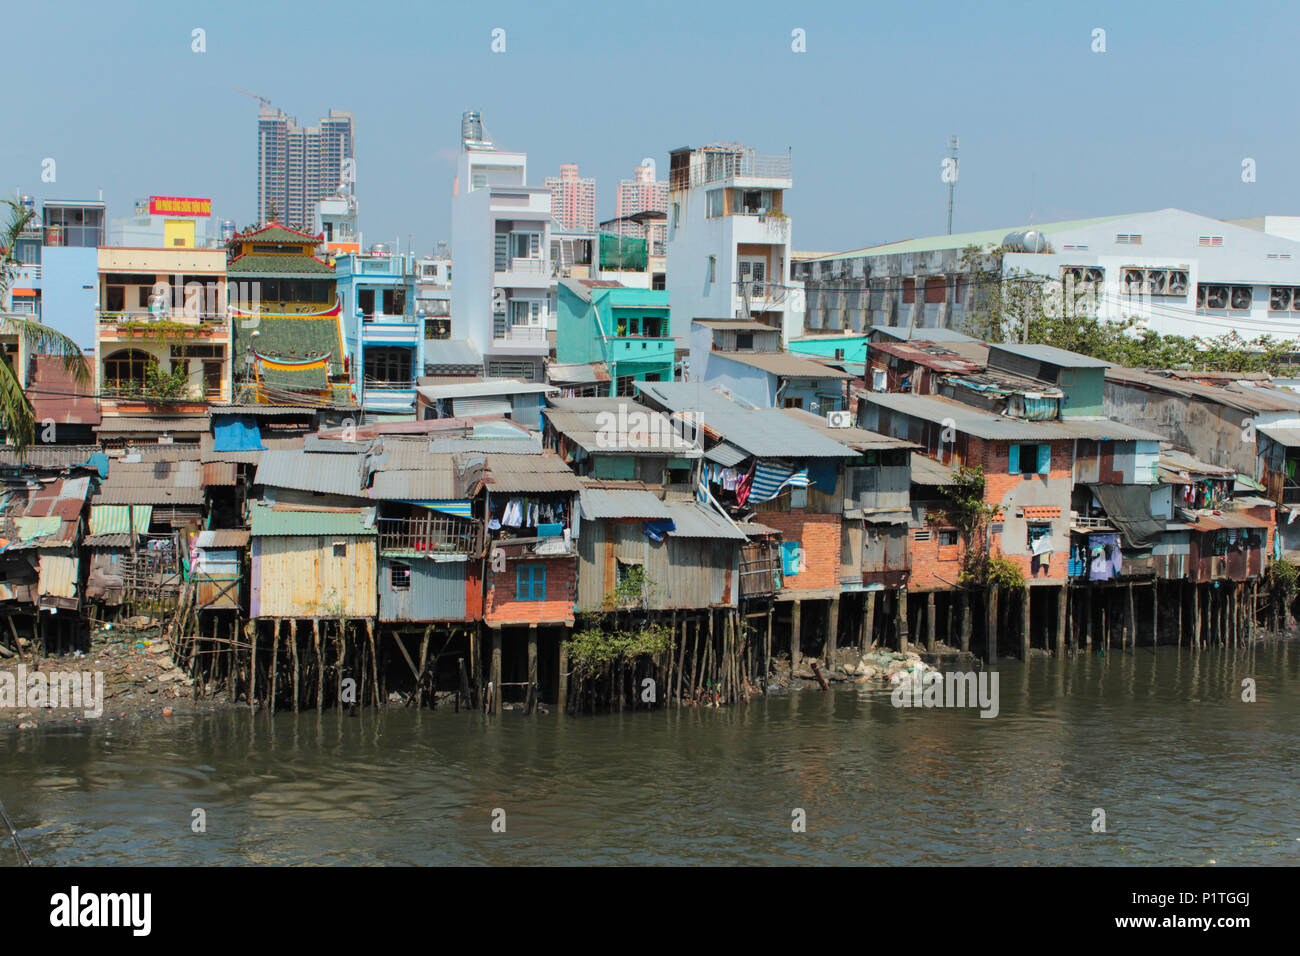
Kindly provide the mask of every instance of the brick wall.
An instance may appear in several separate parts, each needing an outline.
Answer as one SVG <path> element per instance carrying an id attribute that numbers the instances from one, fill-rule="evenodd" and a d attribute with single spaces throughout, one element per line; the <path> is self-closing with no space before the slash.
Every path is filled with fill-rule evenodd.
<path id="1" fill-rule="evenodd" d="M 503 572 L 488 571 L 484 610 L 484 622 L 494 626 L 534 623 L 557 623 L 573 621 L 576 592 L 577 560 L 573 557 L 556 558 L 531 558 L 524 560 L 509 560 Z M 545 600 L 516 600 L 516 568 L 520 563 L 546 565 Z"/>
<path id="2" fill-rule="evenodd" d="M 1070 498 L 1073 485 L 1072 456 L 1074 444 L 1070 441 L 1051 442 L 1049 473 L 1044 476 L 1009 473 L 1008 449 L 1015 442 L 982 440 L 971 438 L 969 442 L 969 464 L 985 467 L 985 503 L 1001 506 L 1004 514 L 994 522 L 1003 524 L 1003 534 L 990 534 L 990 549 L 992 554 L 1006 557 L 1021 569 L 1028 581 L 1059 584 L 1067 580 Z M 1028 552 L 1026 518 L 1051 523 L 1054 551 L 1036 558 Z M 1018 509 L 1025 516 L 1016 517 Z"/>
<path id="3" fill-rule="evenodd" d="M 784 542 L 798 542 L 804 553 L 804 570 L 797 575 L 784 577 L 785 588 L 789 590 L 810 590 L 840 587 L 841 517 L 837 514 L 816 514 L 799 511 L 785 512 L 765 511 L 758 514 L 754 520 L 780 531 Z"/>
<path id="4" fill-rule="evenodd" d="M 961 544 L 944 546 L 939 545 L 941 525 L 928 526 L 909 530 L 908 544 L 911 555 L 911 569 L 908 585 L 909 591 L 926 591 L 954 587 L 958 582 L 962 567 L 961 559 L 964 548 Z M 929 534 L 929 540 L 917 540 L 918 532 Z"/>

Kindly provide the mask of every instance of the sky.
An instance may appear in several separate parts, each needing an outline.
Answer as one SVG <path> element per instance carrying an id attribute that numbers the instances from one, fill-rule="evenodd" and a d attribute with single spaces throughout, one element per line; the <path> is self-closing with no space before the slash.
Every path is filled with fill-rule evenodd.
<path id="1" fill-rule="evenodd" d="M 135 199 L 156 195 L 211 197 L 214 215 L 247 225 L 256 214 L 256 100 L 233 88 L 258 92 L 307 126 L 334 108 L 355 113 L 359 222 L 367 244 L 386 240 L 425 254 L 450 237 L 450 201 L 462 111 L 477 109 L 500 148 L 527 152 L 530 185 L 573 161 L 597 181 L 597 219 L 613 217 L 617 184 L 650 156 L 665 179 L 670 149 L 719 141 L 744 142 L 761 154 L 792 154 L 794 187 L 785 197 L 796 250 L 833 252 L 946 231 L 947 189 L 940 176 L 950 135 L 961 138 L 953 230 L 960 232 L 1174 207 L 1220 218 L 1298 214 L 1294 163 L 1300 130 L 1292 105 L 1300 12 L 1288 3 L 1130 2 L 985 3 L 743 2 L 389 2 L 67 2 L 9 5 L 3 15 L 13 66 L 0 151 L 0 187 L 46 199 L 94 199 L 101 188 L 111 217 L 130 215 Z M 55 183 L 40 180 L 46 158 L 55 159 Z M 505 52 L 491 51 L 495 29 L 505 30 Z M 192 50 L 195 29 L 204 30 L 205 52 Z M 1242 181 L 1246 159 L 1254 160 L 1254 182 Z"/>

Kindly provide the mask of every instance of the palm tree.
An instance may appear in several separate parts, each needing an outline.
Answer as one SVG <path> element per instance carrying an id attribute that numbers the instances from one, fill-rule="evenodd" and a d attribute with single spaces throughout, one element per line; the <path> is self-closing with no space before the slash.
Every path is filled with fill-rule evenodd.
<path id="1" fill-rule="evenodd" d="M 0 311 L 0 335 L 16 335 L 25 343 L 28 353 L 59 356 L 79 387 L 90 384 L 91 374 L 81 349 L 71 338 L 41 323 L 7 312 Z M 23 391 L 18 371 L 7 362 L 0 361 L 0 425 L 12 445 L 21 450 L 35 442 L 35 415 L 31 404 Z M 24 208 L 20 200 L 15 198 L 2 200 L 10 209 L 8 223 L 0 234 L 0 303 L 7 299 L 12 284 L 22 263 L 15 256 L 17 240 L 35 216 L 34 211 Z"/>

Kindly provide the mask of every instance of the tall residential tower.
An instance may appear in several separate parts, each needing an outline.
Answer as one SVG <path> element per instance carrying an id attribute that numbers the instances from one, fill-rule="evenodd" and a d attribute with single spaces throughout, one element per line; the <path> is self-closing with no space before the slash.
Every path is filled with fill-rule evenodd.
<path id="1" fill-rule="evenodd" d="M 265 223 L 271 219 L 295 229 L 310 228 L 318 201 L 335 197 L 342 185 L 355 192 L 355 142 L 353 117 L 350 112 L 332 110 L 313 127 L 299 127 L 295 119 L 281 111 L 264 105 L 258 115 L 258 223 Z"/>

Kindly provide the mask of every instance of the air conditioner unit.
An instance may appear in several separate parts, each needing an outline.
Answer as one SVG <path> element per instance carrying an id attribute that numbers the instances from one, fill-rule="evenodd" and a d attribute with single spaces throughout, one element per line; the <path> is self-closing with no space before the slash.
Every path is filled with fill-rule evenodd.
<path id="1" fill-rule="evenodd" d="M 827 425 L 831 428 L 848 428 L 852 426 L 851 413 L 848 411 L 831 411 L 826 414 Z"/>
<path id="2" fill-rule="evenodd" d="M 1272 287 L 1270 291 L 1270 310 L 1277 311 L 1290 311 L 1292 300 L 1292 289 L 1289 287 Z"/>
<path id="3" fill-rule="evenodd" d="M 1233 286 L 1231 289 L 1231 308 L 1235 310 L 1247 310 L 1251 308 L 1253 298 L 1251 286 Z"/>

